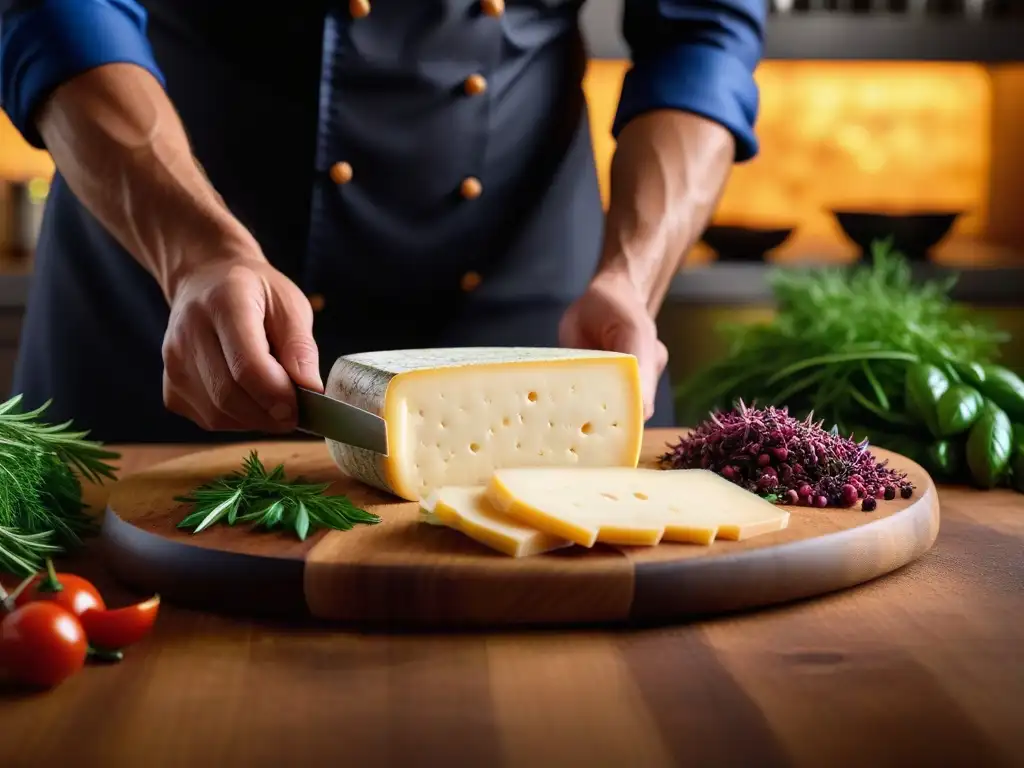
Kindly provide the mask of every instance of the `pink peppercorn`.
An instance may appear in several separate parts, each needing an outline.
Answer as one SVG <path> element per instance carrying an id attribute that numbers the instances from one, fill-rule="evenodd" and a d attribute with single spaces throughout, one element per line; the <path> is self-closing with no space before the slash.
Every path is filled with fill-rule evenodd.
<path id="1" fill-rule="evenodd" d="M 844 506 L 849 507 L 854 505 L 858 499 L 858 490 L 851 484 L 844 484 L 841 489 L 841 501 Z"/>

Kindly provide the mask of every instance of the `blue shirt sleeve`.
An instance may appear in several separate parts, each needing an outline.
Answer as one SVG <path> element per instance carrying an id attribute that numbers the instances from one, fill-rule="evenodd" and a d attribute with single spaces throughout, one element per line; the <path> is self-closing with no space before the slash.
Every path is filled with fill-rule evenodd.
<path id="1" fill-rule="evenodd" d="M 732 133 L 736 142 L 736 162 L 743 162 L 757 155 L 758 144 L 754 129 L 759 107 L 759 91 L 752 75 L 762 56 L 767 9 L 765 0 L 624 0 L 623 33 L 632 55 L 633 65 L 626 75 L 613 129 L 616 138 L 628 121 L 642 113 L 657 109 L 678 109 L 699 115 L 722 125 Z"/>
<path id="2" fill-rule="evenodd" d="M 57 86 L 83 72 L 109 63 L 132 63 L 145 68 L 164 85 L 164 79 L 156 62 L 145 31 L 147 19 L 146 10 L 135 0 L 0 0 L 0 104 L 29 144 L 42 149 L 43 143 L 33 123 L 34 111 Z"/>

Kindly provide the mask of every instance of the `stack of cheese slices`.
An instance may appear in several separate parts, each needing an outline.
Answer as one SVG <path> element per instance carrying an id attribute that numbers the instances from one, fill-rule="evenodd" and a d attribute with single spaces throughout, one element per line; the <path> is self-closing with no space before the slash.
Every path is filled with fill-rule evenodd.
<path id="1" fill-rule="evenodd" d="M 589 548 L 599 541 L 609 544 L 651 546 L 667 541 L 709 545 L 717 538 L 735 541 L 786 528 L 789 513 L 706 470 L 664 470 L 633 468 L 513 468 L 496 470 L 486 487 L 444 486 L 421 501 L 424 521 L 446 525 L 498 551 L 518 558 L 576 544 Z"/>
<path id="2" fill-rule="evenodd" d="M 504 554 L 521 557 L 573 545 L 591 547 L 596 543 L 651 546 L 666 541 L 710 545 L 716 538 L 737 540 L 787 527 L 789 513 L 708 471 L 637 468 L 643 435 L 643 408 L 637 363 L 634 357 L 615 353 L 545 348 L 462 348 L 365 353 L 339 358 L 328 379 L 327 394 L 381 415 L 388 426 L 388 456 L 329 442 L 332 458 L 349 476 L 420 504 L 424 522 L 448 526 Z"/>

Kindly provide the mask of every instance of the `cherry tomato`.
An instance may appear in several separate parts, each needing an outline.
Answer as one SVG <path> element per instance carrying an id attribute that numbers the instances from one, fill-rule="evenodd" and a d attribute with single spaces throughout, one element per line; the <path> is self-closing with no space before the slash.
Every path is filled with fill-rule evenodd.
<path id="1" fill-rule="evenodd" d="M 79 620 L 66 609 L 52 602 L 40 601 L 17 608 L 0 620 L 0 663 L 11 679 L 24 684 L 40 687 L 54 687 L 82 669 L 88 653 L 88 641 Z"/>
<path id="2" fill-rule="evenodd" d="M 121 649 L 140 641 L 151 631 L 158 613 L 161 598 L 157 595 L 145 601 L 131 606 L 118 609 L 91 609 L 84 612 L 79 618 L 90 643 L 97 648 L 110 649 Z"/>
<path id="3" fill-rule="evenodd" d="M 105 604 L 98 590 L 87 580 L 74 574 L 56 573 L 51 561 L 47 560 L 47 571 L 36 576 L 15 600 L 15 606 L 23 606 L 35 601 L 46 601 L 56 603 L 77 616 L 90 609 L 105 609 Z"/>

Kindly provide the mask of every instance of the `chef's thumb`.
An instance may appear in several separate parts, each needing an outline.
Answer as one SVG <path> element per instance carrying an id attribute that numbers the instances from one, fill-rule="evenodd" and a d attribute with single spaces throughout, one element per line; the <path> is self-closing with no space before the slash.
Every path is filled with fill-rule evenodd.
<path id="1" fill-rule="evenodd" d="M 640 374 L 645 420 L 653 415 L 656 390 L 662 367 L 660 342 L 654 329 L 636 324 L 630 324 L 620 327 L 615 347 L 617 351 L 633 355 L 637 358 Z"/>
<path id="2" fill-rule="evenodd" d="M 268 340 L 276 358 L 294 383 L 301 387 L 323 393 L 324 387 L 320 374 L 318 349 L 312 334 L 312 319 L 300 311 L 274 313 L 267 317 L 266 328 Z"/>

